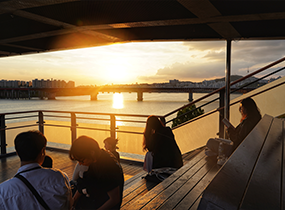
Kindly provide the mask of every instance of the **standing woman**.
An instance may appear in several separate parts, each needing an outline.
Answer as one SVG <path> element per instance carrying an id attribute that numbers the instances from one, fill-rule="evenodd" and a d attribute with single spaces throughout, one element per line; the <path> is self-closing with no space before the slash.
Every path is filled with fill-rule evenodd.
<path id="1" fill-rule="evenodd" d="M 181 157 L 181 152 L 175 140 L 174 135 L 171 128 L 164 126 L 157 116 L 152 115 L 148 117 L 144 133 L 143 146 L 144 151 L 148 151 L 147 155 L 149 156 L 151 154 L 153 157 L 153 161 L 152 166 L 146 167 L 147 168 L 155 169 L 164 167 L 179 168 L 183 166 L 182 155 Z M 145 159 L 145 165 L 150 165 L 146 161 L 150 160 L 148 158 Z"/>

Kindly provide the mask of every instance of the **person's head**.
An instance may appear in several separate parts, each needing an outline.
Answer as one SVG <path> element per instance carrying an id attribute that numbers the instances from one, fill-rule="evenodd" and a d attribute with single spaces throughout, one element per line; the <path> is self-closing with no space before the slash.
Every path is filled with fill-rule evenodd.
<path id="1" fill-rule="evenodd" d="M 243 119 L 246 117 L 261 117 L 260 111 L 259 110 L 255 102 L 252 98 L 248 97 L 250 98 L 246 98 L 241 101 L 240 104 L 239 110 L 241 114 Z"/>
<path id="2" fill-rule="evenodd" d="M 91 163 L 96 162 L 101 152 L 101 150 L 97 141 L 87 136 L 80 136 L 73 142 L 70 149 L 69 154 L 71 160 L 77 160 L 81 166 L 82 165 L 89 166 Z"/>
<path id="3" fill-rule="evenodd" d="M 43 163 L 45 155 L 45 149 L 47 141 L 45 137 L 41 132 L 37 131 L 26 131 L 28 132 L 23 132 L 17 135 L 14 141 L 14 143 L 16 151 L 22 162 L 37 162 L 41 165 Z"/>
<path id="4" fill-rule="evenodd" d="M 163 124 L 158 117 L 154 115 L 150 115 L 147 120 L 145 129 L 144 134 L 143 148 L 146 149 L 146 142 L 154 132 L 165 126 Z"/>
<path id="5" fill-rule="evenodd" d="M 118 139 L 112 138 L 113 137 L 109 137 L 105 139 L 104 142 L 105 146 L 104 146 L 106 150 L 113 151 L 117 150 L 115 149 L 120 149 L 116 146 L 118 142 Z"/>

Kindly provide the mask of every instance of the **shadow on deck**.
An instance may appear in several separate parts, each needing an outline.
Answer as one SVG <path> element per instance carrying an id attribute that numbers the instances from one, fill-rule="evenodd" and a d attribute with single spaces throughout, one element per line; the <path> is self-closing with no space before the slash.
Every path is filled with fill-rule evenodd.
<path id="1" fill-rule="evenodd" d="M 69 179 L 71 179 L 76 162 L 69 159 L 68 152 L 68 151 L 59 150 L 55 149 L 47 149 L 46 152 L 47 155 L 51 156 L 53 160 L 53 164 L 54 168 L 57 168 L 63 171 L 68 175 Z M 12 156 L 0 158 L 0 183 L 12 177 L 17 173 L 18 169 L 20 166 L 20 160 L 18 156 L 14 155 Z M 143 162 L 125 159 L 121 159 L 121 163 L 124 173 L 125 181 L 140 173 L 144 174 L 143 168 Z M 195 150 L 195 151 L 187 153 L 183 155 L 183 159 L 184 163 L 186 163 L 192 158 L 196 155 L 199 150 Z"/>
<path id="2" fill-rule="evenodd" d="M 284 183 L 284 171 L 285 167 L 284 162 L 285 121 L 265 115 L 262 119 L 229 158 L 225 164 L 220 168 L 216 163 L 216 159 L 207 157 L 203 148 L 198 149 L 183 155 L 184 166 L 162 182 L 158 184 L 149 182 L 141 178 L 147 173 L 142 170 L 142 162 L 138 162 L 125 160 L 121 161 L 125 176 L 125 183 L 122 202 L 121 209 L 189 209 L 193 210 L 202 209 L 225 210 L 234 209 L 274 209 L 279 210 L 284 208 L 284 194 L 285 190 Z M 61 152 L 54 150 L 48 150 L 47 154 L 53 158 L 54 162 L 54 167 L 63 170 L 71 178 L 74 167 L 76 162 L 69 159 L 67 152 Z M 8 157 L 0 159 L 1 163 L 0 165 L 1 169 L 0 174 L 1 182 L 13 176 L 19 168 L 20 162 L 17 156 Z"/>

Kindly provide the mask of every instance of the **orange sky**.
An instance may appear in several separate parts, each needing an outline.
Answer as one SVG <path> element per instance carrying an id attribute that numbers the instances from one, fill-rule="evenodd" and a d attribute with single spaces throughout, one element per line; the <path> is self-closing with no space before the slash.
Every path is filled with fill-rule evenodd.
<path id="1" fill-rule="evenodd" d="M 17 56 L 4 58 L 0 58 L 1 79 L 12 80 L 21 80 L 30 81 L 36 78 L 41 79 L 58 79 L 67 81 L 72 80 L 76 82 L 76 85 L 92 85 L 117 84 L 145 83 L 166 82 L 172 79 L 178 79 L 182 81 L 192 81 L 196 82 L 216 78 L 223 77 L 225 69 L 225 41 L 217 42 L 149 42 L 118 44 L 106 46 L 74 50 Z M 240 41 L 236 42 L 232 42 L 232 74 L 246 75 L 248 69 L 251 72 L 268 63 L 279 59 L 285 55 L 285 41 Z"/>

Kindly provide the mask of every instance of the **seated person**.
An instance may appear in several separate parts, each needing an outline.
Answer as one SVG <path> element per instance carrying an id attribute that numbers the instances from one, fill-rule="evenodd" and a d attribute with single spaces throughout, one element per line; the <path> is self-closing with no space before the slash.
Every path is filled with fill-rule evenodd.
<path id="1" fill-rule="evenodd" d="M 118 142 L 118 139 L 115 139 L 111 137 L 109 137 L 105 139 L 104 142 L 105 145 L 104 146 L 106 150 L 111 152 L 118 160 L 120 163 L 120 156 L 118 152 L 117 153 L 116 149 L 120 149 L 116 146 Z"/>
<path id="2" fill-rule="evenodd" d="M 27 180 L 34 187 L 49 209 L 70 209 L 72 202 L 71 191 L 67 176 L 60 170 L 41 167 L 45 157 L 45 150 L 47 141 L 44 135 L 38 131 L 27 131 L 29 132 L 24 132 L 17 135 L 14 141 L 16 151 L 21 161 L 21 166 L 19 169 L 17 174 Z M 44 208 L 32 192 L 20 178 L 16 175 L 15 177 L 0 184 L 0 210 L 38 209 L 44 209 Z"/>
<path id="3" fill-rule="evenodd" d="M 51 168 L 53 167 L 53 160 L 50 156 L 46 155 L 44 159 L 44 161 L 42 165 L 42 167 Z"/>
<path id="4" fill-rule="evenodd" d="M 231 128 L 228 129 L 227 132 L 231 141 L 233 142 L 233 146 L 231 145 L 223 144 L 222 147 L 223 152 L 226 157 L 229 157 L 234 150 L 238 147 L 243 140 L 251 131 L 261 119 L 261 115 L 259 110 L 254 100 L 250 98 L 246 98 L 241 101 L 240 104 L 239 110 L 241 114 L 241 119 L 240 123 L 235 129 Z M 212 155 L 218 155 L 219 153 L 219 145 L 220 143 L 215 139 L 209 139 L 206 145 L 207 146 L 206 151 L 208 154 L 212 151 Z"/>
<path id="5" fill-rule="evenodd" d="M 152 115 L 148 117 L 144 133 L 143 145 L 143 149 L 148 152 L 146 155 L 144 166 L 144 169 L 150 172 L 151 169 L 154 169 L 166 167 L 176 168 L 177 169 L 183 166 L 183 164 L 181 152 L 175 140 L 174 135 L 171 128 L 164 126 L 157 116 Z M 151 160 L 152 158 L 153 156 L 153 160 Z"/>
<path id="6" fill-rule="evenodd" d="M 122 195 L 123 191 L 124 179 L 123 172 L 120 164 L 116 158 L 112 155 L 104 150 L 100 149 L 98 143 L 93 139 L 89 137 L 85 136 L 81 136 L 73 142 L 69 152 L 69 155 L 72 160 L 77 160 L 80 165 L 88 166 L 88 170 L 83 173 L 83 178 L 79 178 L 77 181 L 77 190 L 74 196 L 74 205 L 75 209 L 119 209 L 122 201 Z"/>

